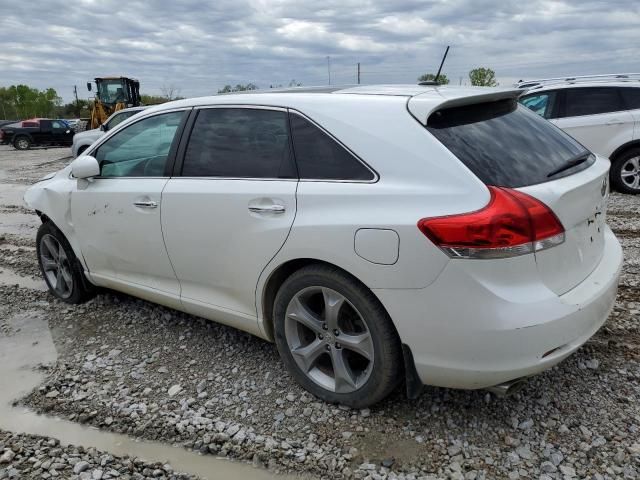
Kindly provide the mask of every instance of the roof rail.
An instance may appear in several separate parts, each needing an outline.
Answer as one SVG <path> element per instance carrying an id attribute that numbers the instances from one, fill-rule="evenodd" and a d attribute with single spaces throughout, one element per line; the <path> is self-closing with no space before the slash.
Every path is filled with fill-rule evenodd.
<path id="1" fill-rule="evenodd" d="M 628 81 L 640 81 L 640 73 L 614 73 L 610 74 L 588 75 L 550 78 L 529 80 L 521 80 L 515 83 L 513 87 L 522 88 L 533 88 L 540 87 L 544 85 L 569 83 L 571 84 L 585 82 L 594 82 L 617 81 L 625 82 Z"/>

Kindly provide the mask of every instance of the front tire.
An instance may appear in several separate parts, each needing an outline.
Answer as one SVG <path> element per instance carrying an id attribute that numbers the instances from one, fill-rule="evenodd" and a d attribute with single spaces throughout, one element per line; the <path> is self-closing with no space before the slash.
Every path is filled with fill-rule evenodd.
<path id="1" fill-rule="evenodd" d="M 51 294 L 64 302 L 72 304 L 82 303 L 93 296 L 94 290 L 86 279 L 81 266 L 68 242 L 64 236 L 51 222 L 47 221 L 39 227 L 36 239 L 36 248 L 40 270 Z"/>
<path id="2" fill-rule="evenodd" d="M 357 408 L 369 406 L 385 398 L 398 384 L 402 377 L 402 357 L 400 340 L 390 318 L 378 300 L 365 286 L 347 274 L 336 268 L 322 265 L 309 265 L 292 274 L 283 284 L 277 294 L 274 305 L 275 338 L 277 347 L 284 364 L 293 377 L 307 390 L 321 399 L 331 403 L 338 403 Z"/>
<path id="3" fill-rule="evenodd" d="M 610 175 L 611 184 L 616 190 L 622 193 L 635 194 L 640 194 L 640 148 L 633 148 L 616 157 L 611 166 Z"/>
<path id="4" fill-rule="evenodd" d="M 19 136 L 14 140 L 13 145 L 14 143 L 14 148 L 18 150 L 26 150 L 30 149 L 31 145 L 31 142 L 29 138 L 25 136 Z"/>

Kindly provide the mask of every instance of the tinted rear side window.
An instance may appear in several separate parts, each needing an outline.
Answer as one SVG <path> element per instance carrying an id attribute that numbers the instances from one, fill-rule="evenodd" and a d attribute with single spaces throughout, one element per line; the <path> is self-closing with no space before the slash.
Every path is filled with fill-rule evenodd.
<path id="1" fill-rule="evenodd" d="M 295 156 L 300 179 L 354 180 L 359 181 L 373 180 L 375 176 L 372 172 L 348 151 L 314 124 L 298 115 L 292 114 L 290 118 Z"/>
<path id="2" fill-rule="evenodd" d="M 594 157 L 576 166 L 549 177 L 548 175 L 581 155 L 588 154 L 584 147 L 549 122 L 512 100 L 501 101 L 458 107 L 436 111 L 428 118 L 427 129 L 474 173 L 479 178 L 487 185 L 501 186 L 514 188 L 541 183 L 577 172 L 586 168 L 593 163 Z"/>
<path id="3" fill-rule="evenodd" d="M 290 146 L 286 112 L 261 109 L 237 108 L 204 109 L 199 112 L 190 136 L 184 159 L 182 175 L 196 177 L 201 176 L 239 178 L 295 178 L 295 171 Z"/>
<path id="4" fill-rule="evenodd" d="M 619 93 L 617 88 L 611 87 L 589 87 L 587 88 L 571 88 L 565 90 L 565 112 L 563 116 L 567 117 L 589 115 L 599 114 L 619 111 L 624 110 Z"/>
<path id="5" fill-rule="evenodd" d="M 626 109 L 640 109 L 640 87 L 625 87 L 620 89 L 625 105 Z"/>

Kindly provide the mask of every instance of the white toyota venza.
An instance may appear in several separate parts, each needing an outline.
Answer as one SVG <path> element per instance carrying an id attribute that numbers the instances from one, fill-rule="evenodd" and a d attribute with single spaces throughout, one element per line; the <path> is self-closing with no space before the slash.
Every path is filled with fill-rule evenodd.
<path id="1" fill-rule="evenodd" d="M 53 295 L 71 304 L 87 300 L 97 287 L 106 287 L 232 326 L 274 342 L 288 371 L 306 389 L 322 399 L 357 407 L 374 404 L 403 382 L 412 398 L 424 384 L 465 389 L 490 388 L 497 392 L 513 391 L 524 378 L 556 365 L 586 342 L 604 323 L 614 303 L 622 259 L 621 246 L 606 223 L 609 161 L 593 154 L 562 131 L 517 102 L 521 90 L 406 85 L 346 87 L 230 95 L 183 100 L 148 109 L 110 131 L 64 169 L 41 180 L 29 189 L 24 200 L 43 220 L 36 239 L 40 268 Z"/>

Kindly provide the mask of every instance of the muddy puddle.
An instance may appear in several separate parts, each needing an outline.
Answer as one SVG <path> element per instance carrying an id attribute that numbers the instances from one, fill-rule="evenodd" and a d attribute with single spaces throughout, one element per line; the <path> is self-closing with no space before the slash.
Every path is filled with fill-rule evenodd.
<path id="1" fill-rule="evenodd" d="M 260 480 L 284 478 L 242 463 L 238 463 L 208 455 L 200 455 L 181 448 L 155 442 L 140 441 L 124 435 L 110 433 L 57 418 L 37 414 L 23 407 L 12 407 L 12 403 L 30 392 L 44 380 L 44 374 L 37 368 L 42 365 L 53 364 L 56 360 L 57 354 L 46 320 L 40 312 L 26 312 L 5 320 L 16 334 L 9 336 L 0 336 L 0 428 L 5 430 L 57 438 L 62 443 L 94 448 L 119 456 L 138 457 L 146 461 L 169 463 L 174 470 L 199 476 L 203 479 L 246 479 Z"/>
<path id="2" fill-rule="evenodd" d="M 26 238 L 35 239 L 38 226 L 40 225 L 40 221 L 35 214 L 29 214 L 18 212 L 12 212 L 8 213 L 0 209 L 0 235 L 7 234 L 18 235 Z"/>
<path id="3" fill-rule="evenodd" d="M 8 286 L 17 285 L 23 288 L 42 291 L 46 291 L 47 287 L 45 281 L 42 279 L 34 279 L 30 277 L 22 276 L 3 267 L 0 267 L 0 285 Z"/>

